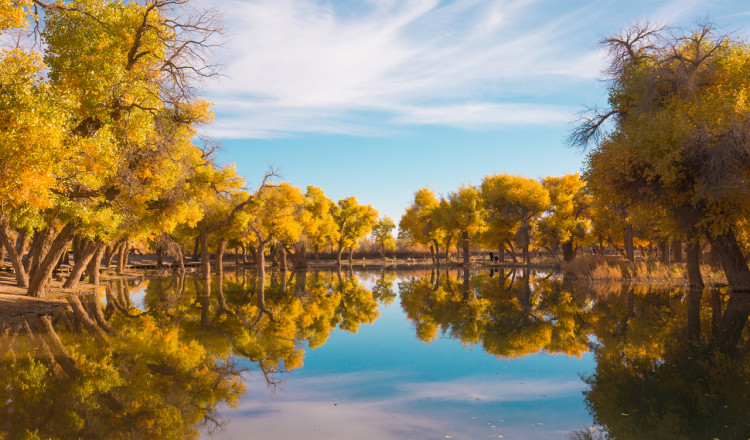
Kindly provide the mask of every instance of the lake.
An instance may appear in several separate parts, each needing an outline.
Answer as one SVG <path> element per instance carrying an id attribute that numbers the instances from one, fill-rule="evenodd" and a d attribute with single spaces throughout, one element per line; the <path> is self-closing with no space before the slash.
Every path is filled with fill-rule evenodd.
<path id="1" fill-rule="evenodd" d="M 442 269 L 438 271 L 336 271 L 270 272 L 262 284 L 251 271 L 226 271 L 209 284 L 193 276 L 106 281 L 99 294 L 81 298 L 81 309 L 29 321 L 4 323 L 0 345 L 2 389 L 0 429 L 9 439 L 22 438 L 403 439 L 533 439 L 750 438 L 750 382 L 747 341 L 750 294 L 731 294 L 719 286 L 695 293 L 669 285 L 577 284 L 557 274 L 516 270 Z"/>

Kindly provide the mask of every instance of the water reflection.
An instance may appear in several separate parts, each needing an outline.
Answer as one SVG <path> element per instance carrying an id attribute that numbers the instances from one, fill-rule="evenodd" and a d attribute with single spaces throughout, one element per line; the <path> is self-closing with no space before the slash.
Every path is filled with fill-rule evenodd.
<path id="1" fill-rule="evenodd" d="M 608 285 L 578 286 L 551 274 L 524 270 L 477 273 L 451 269 L 431 272 L 365 272 L 275 271 L 260 279 L 254 272 L 228 271 L 209 280 L 183 275 L 152 279 L 119 279 L 106 282 L 99 294 L 72 299 L 68 310 L 53 315 L 0 324 L 0 438 L 193 438 L 226 426 L 222 413 L 239 426 L 268 426 L 267 436 L 279 435 L 277 419 L 296 416 L 277 409 L 272 417 L 263 389 L 291 379 L 287 371 L 306 371 L 296 379 L 304 391 L 301 400 L 294 400 L 292 383 L 287 407 L 311 413 L 306 426 L 284 425 L 284 435 L 303 434 L 322 412 L 307 404 L 318 396 L 343 403 L 363 417 L 401 417 L 400 425 L 372 430 L 374 438 L 433 438 L 450 432 L 474 439 L 488 434 L 534 438 L 607 438 L 619 439 L 750 438 L 750 361 L 747 342 L 750 295 L 709 288 L 703 292 L 665 286 Z M 301 369 L 307 357 L 327 344 L 333 334 L 348 334 L 334 350 L 321 350 L 310 367 Z M 593 356 L 594 364 L 586 368 L 566 360 Z M 374 323 L 385 309 L 383 324 L 356 335 L 365 325 Z M 239 413 L 217 409 L 244 401 Z M 577 406 L 590 412 L 588 419 L 575 415 Z M 489 421 L 485 432 L 473 425 L 480 419 Z M 527 421 L 543 417 L 551 418 L 530 428 Z M 245 396 L 248 382 L 257 394 Z M 592 422 L 596 428 L 571 431 Z M 558 372 L 574 368 L 572 376 Z M 353 427 L 331 427 L 345 432 Z M 481 353 L 466 351 L 480 346 Z"/>
<path id="2" fill-rule="evenodd" d="M 447 270 L 441 275 L 438 271 L 428 278 L 412 278 L 399 284 L 401 295 L 401 304 L 409 319 L 415 324 L 417 336 L 422 340 L 428 342 L 435 339 L 439 331 L 466 344 L 479 344 L 487 353 L 506 358 L 513 358 L 543 351 L 551 353 L 562 353 L 579 357 L 586 351 L 589 334 L 585 308 L 589 298 L 585 290 L 555 282 L 549 277 L 532 276 L 527 269 L 519 273 L 512 271 L 489 275 L 472 276 L 466 271 L 453 273 Z"/>
<path id="3" fill-rule="evenodd" d="M 600 342 L 593 347 L 597 364 L 595 372 L 584 379 L 591 388 L 585 393 L 585 401 L 596 422 L 604 428 L 608 438 L 617 439 L 657 438 L 662 439 L 750 439 L 750 361 L 747 344 L 747 325 L 750 297 L 747 293 L 727 293 L 717 289 L 684 293 L 678 290 L 664 292 L 660 295 L 635 295 L 630 289 L 626 298 L 616 298 L 607 305 L 608 311 L 615 308 L 628 311 L 617 318 L 612 312 L 600 313 L 597 335 L 601 335 Z"/>

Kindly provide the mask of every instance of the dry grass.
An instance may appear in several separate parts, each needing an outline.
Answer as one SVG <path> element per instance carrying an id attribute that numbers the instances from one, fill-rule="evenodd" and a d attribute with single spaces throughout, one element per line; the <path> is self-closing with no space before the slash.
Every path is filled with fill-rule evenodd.
<path id="1" fill-rule="evenodd" d="M 564 271 L 576 278 L 596 280 L 612 280 L 625 278 L 630 276 L 629 262 L 621 257 L 615 256 L 600 256 L 587 255 L 575 259 L 563 267 Z"/>
<path id="2" fill-rule="evenodd" d="M 621 280 L 663 281 L 667 280 L 672 281 L 683 280 L 687 277 L 685 265 L 681 264 L 666 265 L 659 262 L 641 260 L 631 263 L 619 256 L 583 256 L 576 259 L 564 266 L 563 270 L 571 276 L 580 279 L 586 279 L 594 281 Z M 707 266 L 700 267 L 705 282 L 720 281 L 722 277 Z"/>

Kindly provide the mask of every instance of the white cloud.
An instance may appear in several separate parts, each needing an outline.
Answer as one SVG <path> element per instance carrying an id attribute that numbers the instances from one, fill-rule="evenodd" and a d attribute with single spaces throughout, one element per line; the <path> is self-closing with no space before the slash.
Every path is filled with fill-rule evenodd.
<path id="1" fill-rule="evenodd" d="M 271 137 L 313 132 L 369 135 L 380 134 L 392 124 L 438 124 L 468 127 L 509 124 L 553 124 L 561 122 L 570 111 L 556 107 L 519 104 L 518 95 L 539 93 L 530 83 L 538 82 L 589 80 L 600 73 L 602 55 L 594 51 L 575 53 L 563 41 L 582 23 L 575 10 L 565 17 L 519 25 L 537 0 L 464 0 L 445 3 L 434 0 L 376 0 L 334 3 L 311 0 L 235 0 L 222 3 L 230 30 L 230 46 L 225 56 L 227 78 L 209 88 L 208 95 L 216 104 L 217 121 L 211 129 L 213 136 L 229 138 Z M 379 122 L 364 119 L 365 112 Z"/>

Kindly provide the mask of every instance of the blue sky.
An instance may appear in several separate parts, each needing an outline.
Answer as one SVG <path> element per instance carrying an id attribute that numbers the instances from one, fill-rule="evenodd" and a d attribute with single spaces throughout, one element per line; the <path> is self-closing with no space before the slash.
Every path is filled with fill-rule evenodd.
<path id="1" fill-rule="evenodd" d="M 579 171 L 586 155 L 564 143 L 578 112 L 586 105 L 605 105 L 606 95 L 601 72 L 607 58 L 596 42 L 632 23 L 652 22 L 689 30 L 697 20 L 709 17 L 720 29 L 750 36 L 750 3 L 745 0 L 630 0 L 346 0 L 224 0 L 215 6 L 224 12 L 227 29 L 227 45 L 216 54 L 225 67 L 225 77 L 207 85 L 203 95 L 214 103 L 215 120 L 205 131 L 224 147 L 218 156 L 221 163 L 234 162 L 252 189 L 271 165 L 282 174 L 282 179 L 298 186 L 318 185 L 334 200 L 353 195 L 397 221 L 417 189 L 426 186 L 443 195 L 463 184 L 478 184 L 487 173 L 514 173 L 538 178 Z"/>

